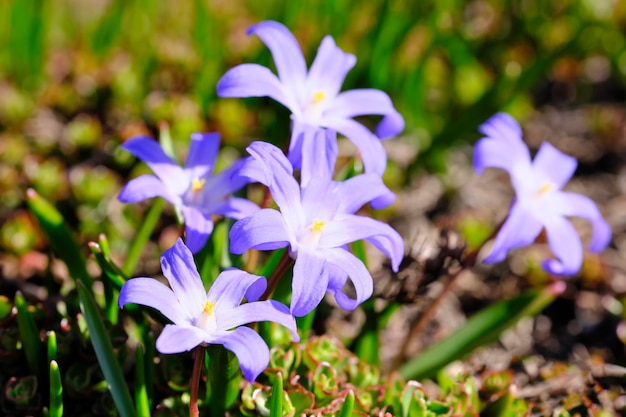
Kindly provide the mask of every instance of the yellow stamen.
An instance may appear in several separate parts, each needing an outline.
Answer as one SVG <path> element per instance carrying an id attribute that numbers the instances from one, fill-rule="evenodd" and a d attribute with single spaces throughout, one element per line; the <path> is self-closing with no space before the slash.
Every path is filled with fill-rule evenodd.
<path id="1" fill-rule="evenodd" d="M 202 191 L 203 188 L 207 180 L 203 179 L 196 178 L 192 180 L 192 184 L 191 187 L 192 191 L 196 193 Z"/>
<path id="2" fill-rule="evenodd" d="M 213 310 L 215 305 L 216 304 L 212 302 L 207 300 L 203 308 L 203 313 L 204 313 L 210 316 L 213 314 Z"/>
<path id="3" fill-rule="evenodd" d="M 312 102 L 315 104 L 317 104 L 326 99 L 326 94 L 322 91 L 318 91 L 314 93 L 313 96 Z"/>
<path id="4" fill-rule="evenodd" d="M 553 184 L 551 183 L 546 183 L 539 189 L 538 194 L 539 195 L 541 196 L 546 194 L 551 191 L 555 188 Z"/>
<path id="5" fill-rule="evenodd" d="M 326 225 L 326 221 L 322 221 L 315 219 L 312 226 L 311 225 L 310 231 L 313 232 L 321 233 L 322 232 L 325 225 Z"/>

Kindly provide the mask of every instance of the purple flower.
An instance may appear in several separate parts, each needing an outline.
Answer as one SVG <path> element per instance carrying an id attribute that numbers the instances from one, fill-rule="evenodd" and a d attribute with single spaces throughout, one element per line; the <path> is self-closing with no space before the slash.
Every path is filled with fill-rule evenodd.
<path id="1" fill-rule="evenodd" d="M 391 259 L 393 268 L 397 269 L 403 255 L 403 241 L 397 232 L 388 225 L 370 218 L 352 214 L 367 202 L 388 192 L 380 177 L 374 174 L 363 174 L 339 183 L 327 177 L 312 177 L 306 187 L 301 188 L 293 177 L 293 168 L 281 151 L 268 143 L 254 142 L 247 148 L 258 164 L 250 164 L 242 171 L 242 175 L 249 175 L 268 186 L 280 211 L 272 209 L 263 209 L 235 223 L 230 231 L 231 251 L 240 255 L 248 249 L 271 250 L 288 246 L 291 256 L 295 258 L 292 287 L 291 312 L 296 316 L 306 315 L 319 304 L 327 290 L 333 293 L 338 304 L 345 309 L 352 309 L 371 296 L 373 289 L 372 277 L 363 263 L 348 251 L 347 244 L 362 239 L 369 241 Z M 348 297 L 342 290 L 349 277 L 357 294 L 355 299 Z"/>
<path id="2" fill-rule="evenodd" d="M 229 168 L 213 176 L 214 165 L 219 149 L 220 136 L 216 133 L 193 133 L 191 137 L 191 143 L 184 169 L 166 155 L 156 140 L 143 136 L 134 137 L 121 146 L 146 163 L 156 175 L 144 175 L 130 181 L 120 192 L 119 201 L 132 204 L 156 196 L 162 197 L 180 209 L 185 220 L 187 245 L 193 253 L 198 252 L 205 244 L 213 229 L 211 215 L 216 214 L 238 219 L 248 216 L 260 208 L 246 199 L 227 197 L 250 181 L 237 173 L 245 163 L 244 159 L 237 161 Z"/>
<path id="3" fill-rule="evenodd" d="M 166 354 L 178 353 L 190 350 L 199 345 L 210 344 L 221 344 L 237 356 L 245 378 L 252 382 L 266 368 L 270 357 L 268 347 L 260 336 L 253 330 L 243 325 L 253 322 L 264 321 L 273 321 L 286 327 L 292 332 L 294 341 L 299 341 L 294 318 L 290 314 L 287 307 L 273 300 L 257 301 L 266 288 L 266 279 L 235 269 L 229 269 L 222 272 L 206 294 L 194 262 L 192 254 L 179 238 L 174 246 L 166 251 L 161 258 L 162 271 L 169 283 L 169 287 L 152 278 L 134 278 L 127 281 L 121 289 L 119 300 L 120 308 L 129 303 L 141 304 L 158 310 L 175 324 L 166 324 L 156 343 L 156 347 L 159 352 Z M 248 302 L 241 304 L 244 295 Z"/>
<path id="4" fill-rule="evenodd" d="M 331 36 L 326 36 L 322 41 L 315 59 L 308 72 L 305 60 L 296 40 L 286 27 L 275 21 L 266 21 L 250 27 L 247 34 L 257 34 L 270 50 L 278 73 L 278 77 L 267 68 L 256 64 L 243 64 L 229 70 L 220 80 L 217 87 L 218 95 L 224 97 L 249 97 L 268 96 L 284 105 L 292 112 L 293 128 L 288 158 L 296 169 L 301 169 L 304 181 L 315 174 L 320 164 L 329 164 L 332 172 L 337 152 L 336 132 L 341 133 L 355 143 L 362 156 L 366 172 L 382 175 L 386 165 L 386 154 L 378 137 L 361 124 L 353 120 L 354 116 L 369 115 L 384 115 L 375 133 L 382 138 L 395 136 L 404 129 L 404 120 L 396 110 L 387 94 L 376 89 L 362 89 L 340 92 L 346 74 L 355 65 L 356 59 L 354 55 L 345 53 L 337 47 Z M 323 141 L 325 146 L 315 146 L 314 141 Z M 388 198 L 384 203 L 389 204 Z"/>
<path id="5" fill-rule="evenodd" d="M 544 260 L 543 268 L 550 273 L 557 275 L 572 275 L 578 272 L 582 264 L 583 250 L 580 238 L 566 216 L 576 216 L 584 218 L 592 223 L 593 231 L 589 249 L 594 252 L 599 252 L 609 244 L 611 237 L 610 227 L 604 220 L 594 202 L 585 196 L 560 190 L 575 173 L 577 162 L 574 158 L 564 154 L 548 143 L 543 143 L 533 161 L 531 161 L 529 150 L 523 142 L 521 128 L 509 114 L 498 113 L 480 127 L 480 131 L 487 136 L 476 144 L 473 163 L 477 173 L 481 173 L 486 166 L 504 169 L 509 172 L 516 195 L 508 217 L 497 236 L 490 255 L 484 261 L 488 263 L 499 262 L 505 258 L 507 252 L 513 249 L 532 244 L 544 227 L 546 231 L 549 245 L 557 259 Z"/>

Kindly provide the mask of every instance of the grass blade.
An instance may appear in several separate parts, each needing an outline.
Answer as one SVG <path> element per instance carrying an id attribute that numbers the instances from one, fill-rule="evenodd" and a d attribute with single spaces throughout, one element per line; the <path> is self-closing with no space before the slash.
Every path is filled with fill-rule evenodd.
<path id="1" fill-rule="evenodd" d="M 432 376 L 440 369 L 449 363 L 469 353 L 474 349 L 497 340 L 501 333 L 514 325 L 523 317 L 536 315 L 552 302 L 565 288 L 565 283 L 557 282 L 541 290 L 534 290 L 524 293 L 513 299 L 501 301 L 484 309 L 470 318 L 462 327 L 411 360 L 399 369 L 399 373 L 406 379 L 419 379 Z"/>
<path id="2" fill-rule="evenodd" d="M 270 402 L 270 417 L 283 417 L 283 381 L 282 376 L 280 372 L 278 372 L 274 380 Z"/>
<path id="3" fill-rule="evenodd" d="M 351 417 L 354 406 L 355 398 L 354 393 L 351 389 L 346 396 L 340 413 L 340 417 Z"/>
<path id="4" fill-rule="evenodd" d="M 101 368 L 116 406 L 119 412 L 122 417 L 134 417 L 136 414 L 129 391 L 120 366 L 113 350 L 112 344 L 101 317 L 98 308 L 89 291 L 81 282 L 78 282 L 78 289 L 80 300 L 80 306 L 88 327 L 91 341 Z"/>
<path id="5" fill-rule="evenodd" d="M 39 376 L 41 368 L 42 350 L 42 344 L 37 326 L 33 318 L 28 309 L 28 306 L 22 294 L 18 291 L 15 297 L 15 305 L 17 309 L 17 318 L 19 334 L 24 348 L 29 370 L 34 374 Z"/>
<path id="6" fill-rule="evenodd" d="M 50 401 L 48 415 L 50 417 L 63 417 L 63 390 L 61 377 L 59 368 L 57 363 L 54 359 L 50 363 Z"/>
<path id="7" fill-rule="evenodd" d="M 124 276 L 132 276 L 132 275 L 139 260 L 143 249 L 146 243 L 149 239 L 160 218 L 165 205 L 165 200 L 158 198 L 154 200 L 154 201 L 151 207 L 146 214 L 143 222 L 138 230 L 137 234 L 130 247 L 122 269 Z"/>
<path id="8" fill-rule="evenodd" d="M 140 344 L 135 351 L 136 366 L 135 364 L 135 403 L 137 410 L 137 415 L 140 417 L 150 417 L 150 406 L 146 387 L 145 358 L 143 348 Z"/>

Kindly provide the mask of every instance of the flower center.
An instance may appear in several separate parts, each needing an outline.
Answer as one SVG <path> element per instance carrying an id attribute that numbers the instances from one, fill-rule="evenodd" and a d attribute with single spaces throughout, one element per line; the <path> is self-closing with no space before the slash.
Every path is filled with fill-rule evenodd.
<path id="1" fill-rule="evenodd" d="M 320 103 L 326 99 L 326 94 L 322 91 L 317 91 L 313 94 L 312 103 L 315 104 L 315 105 Z"/>
<path id="2" fill-rule="evenodd" d="M 305 121 L 313 125 L 317 125 L 325 107 L 325 102 L 328 98 L 324 91 L 318 90 L 313 93 L 307 101 L 305 101 L 302 110 L 302 116 Z"/>
<path id="3" fill-rule="evenodd" d="M 538 200 L 544 197 L 548 194 L 555 190 L 556 188 L 554 184 L 550 182 L 546 182 L 548 183 L 543 184 L 535 194 L 534 197 L 535 200 Z"/>
<path id="4" fill-rule="evenodd" d="M 300 235 L 299 243 L 304 246 L 311 248 L 317 247 L 321 235 L 327 222 L 322 220 L 315 219 L 312 224 L 302 231 Z"/>
<path id="5" fill-rule="evenodd" d="M 195 326 L 207 332 L 213 332 L 217 327 L 214 311 L 215 303 L 207 300 L 203 308 L 201 313 L 194 323 Z"/>
<path id="6" fill-rule="evenodd" d="M 198 193 L 202 191 L 205 185 L 206 181 L 206 179 L 193 178 L 191 186 L 191 190 L 195 193 Z"/>

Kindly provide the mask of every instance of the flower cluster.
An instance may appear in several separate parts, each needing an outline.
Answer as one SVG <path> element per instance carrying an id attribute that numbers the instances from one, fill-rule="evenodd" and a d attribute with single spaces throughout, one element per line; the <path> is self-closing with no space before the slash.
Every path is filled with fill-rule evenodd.
<path id="1" fill-rule="evenodd" d="M 349 251 L 349 243 L 359 240 L 367 240 L 391 259 L 393 269 L 397 270 L 403 254 L 403 239 L 389 225 L 355 213 L 365 204 L 381 207 L 391 204 L 396 196 L 383 184 L 382 175 L 386 165 L 386 155 L 379 139 L 399 134 L 405 123 L 384 92 L 370 89 L 339 92 L 345 76 L 355 63 L 355 57 L 341 51 L 330 37 L 324 38 L 315 61 L 308 72 L 301 52 L 292 34 L 278 22 L 263 22 L 249 29 L 266 43 L 274 56 L 279 78 L 266 68 L 252 64 L 241 65 L 228 71 L 218 83 L 218 95 L 229 97 L 270 96 L 292 110 L 292 133 L 288 156 L 269 143 L 254 142 L 247 148 L 250 155 L 214 176 L 213 170 L 219 149 L 219 134 L 193 134 L 186 162 L 183 168 L 173 161 L 153 139 L 137 136 L 122 146 L 147 164 L 156 175 L 145 175 L 128 182 L 118 197 L 123 202 L 131 203 L 158 196 L 173 204 L 185 221 L 185 243 L 181 240 L 163 254 L 161 265 L 169 287 L 151 278 L 133 278 L 123 286 L 119 300 L 120 306 L 135 303 L 155 308 L 170 320 L 157 340 L 156 347 L 162 354 L 189 351 L 198 345 L 221 344 L 236 354 L 245 377 L 252 382 L 270 361 L 268 347 L 256 332 L 242 325 L 253 322 L 269 320 L 287 327 L 298 342 L 294 316 L 304 316 L 316 308 L 328 291 L 344 309 L 353 309 L 373 294 L 373 280 L 364 263 Z M 241 254 L 250 249 L 272 250 L 286 246 L 294 261 L 291 308 L 266 298 L 271 291 L 264 278 L 234 269 L 223 271 L 206 294 L 192 256 L 204 247 L 213 229 L 213 218 L 215 214 L 236 219 L 230 233 L 232 253 Z M 341 182 L 333 180 L 337 154 L 337 133 L 347 136 L 359 149 L 366 172 Z M 279 209 L 261 208 L 248 200 L 231 196 L 234 191 L 251 182 L 258 182 L 266 186 Z M 352 117 L 370 114 L 384 116 L 374 134 Z M 351 297 L 345 291 L 351 285 L 356 296 Z"/>

